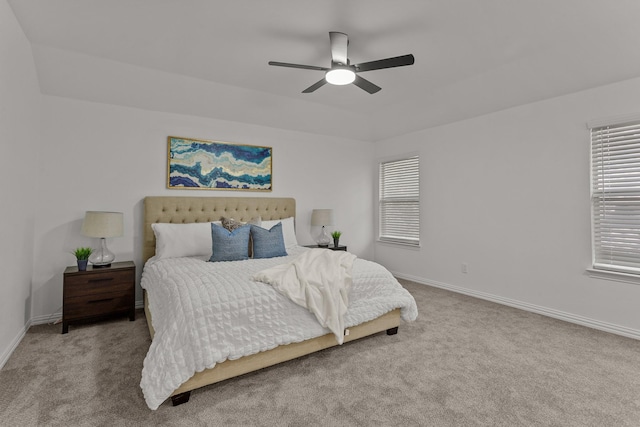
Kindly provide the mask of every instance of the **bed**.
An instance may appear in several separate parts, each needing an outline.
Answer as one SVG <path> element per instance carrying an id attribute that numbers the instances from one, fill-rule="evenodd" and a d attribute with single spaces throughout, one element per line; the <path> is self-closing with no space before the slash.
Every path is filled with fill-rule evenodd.
<path id="1" fill-rule="evenodd" d="M 312 332 L 305 331 L 279 344 L 279 339 L 270 338 L 269 344 L 260 344 L 269 349 L 257 347 L 249 342 L 243 354 L 225 354 L 225 360 L 203 362 L 209 367 L 198 366 L 189 360 L 184 362 L 185 357 L 161 354 L 162 339 L 171 334 L 182 336 L 190 335 L 191 331 L 184 325 L 176 326 L 166 313 L 168 304 L 162 298 L 165 277 L 173 274 L 174 280 L 197 281 L 208 275 L 222 274 L 237 281 L 247 265 L 255 270 L 287 260 L 309 250 L 298 246 L 291 246 L 286 250 L 290 255 L 280 259 L 254 260 L 212 263 L 198 257 L 176 258 L 158 260 L 156 255 L 157 243 L 152 224 L 209 224 L 225 217 L 248 223 L 257 217 L 266 222 L 286 221 L 295 218 L 295 200 L 290 198 L 245 197 L 145 197 L 144 205 L 143 259 L 145 263 L 142 282 L 144 293 L 144 308 L 150 333 L 153 340 L 143 368 L 143 379 L 141 383 L 147 404 L 154 410 L 169 396 L 174 406 L 188 402 L 192 390 L 338 345 L 337 336 L 316 324 Z M 350 319 L 350 323 L 345 330 L 344 343 L 384 331 L 390 335 L 397 333 L 401 320 L 413 320 L 417 315 L 417 309 L 412 298 L 386 270 L 374 263 L 362 260 L 358 264 L 363 272 L 357 279 L 354 267 L 354 283 L 366 280 L 383 280 L 369 278 L 371 268 L 376 267 L 385 271 L 375 273 L 384 275 L 384 281 L 392 281 L 405 293 L 394 288 L 394 294 L 400 292 L 397 307 L 389 308 L 387 302 L 383 308 L 378 300 L 374 310 L 375 318 L 371 319 L 356 310 Z M 194 365 L 188 376 L 177 381 L 173 365 L 165 361 L 165 368 L 158 368 L 150 374 L 151 357 L 171 358 L 171 363 Z M 173 371 L 165 375 L 176 384 L 161 392 L 151 393 L 148 378 L 162 376 L 169 367 Z M 260 298 L 274 300 L 280 305 L 290 304 L 283 295 L 277 296 L 269 286 L 262 284 L 259 288 L 264 294 Z M 260 285 L 242 278 L 243 283 L 234 282 L 233 289 L 244 286 L 256 287 Z M 203 319 L 190 319 L 187 323 L 194 325 L 203 324 Z M 211 310 L 206 307 L 194 311 L 207 313 L 211 317 Z M 187 330 L 178 332 L 166 330 L 183 326 Z M 240 334 L 241 339 L 246 340 L 246 336 Z M 264 329 L 257 334 L 266 334 Z"/>

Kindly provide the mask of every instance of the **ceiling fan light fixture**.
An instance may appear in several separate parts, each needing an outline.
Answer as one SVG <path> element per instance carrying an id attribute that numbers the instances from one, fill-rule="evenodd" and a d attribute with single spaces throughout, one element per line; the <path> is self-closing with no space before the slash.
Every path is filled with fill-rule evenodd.
<path id="1" fill-rule="evenodd" d="M 330 32 L 331 64 L 330 68 L 316 66 L 270 61 L 268 65 L 326 72 L 325 76 L 318 81 L 302 91 L 302 93 L 311 93 L 322 87 L 327 83 L 334 85 L 344 85 L 353 84 L 371 95 L 380 92 L 381 88 L 356 73 L 398 67 L 406 66 L 414 64 L 414 56 L 411 54 L 377 60 L 356 64 L 351 64 L 347 54 L 347 49 L 349 42 L 347 34 L 339 32 Z"/>
<path id="2" fill-rule="evenodd" d="M 331 84 L 336 85 L 346 85 L 354 82 L 356 75 L 354 71 L 348 68 L 334 68 L 326 72 L 325 77 L 326 81 Z"/>

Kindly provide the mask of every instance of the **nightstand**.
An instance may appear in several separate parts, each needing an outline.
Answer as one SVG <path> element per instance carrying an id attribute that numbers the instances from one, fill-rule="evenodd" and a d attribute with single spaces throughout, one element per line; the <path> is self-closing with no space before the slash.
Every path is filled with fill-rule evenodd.
<path id="1" fill-rule="evenodd" d="M 86 271 L 78 271 L 76 266 L 67 267 L 63 276 L 63 304 L 62 333 L 67 334 L 70 323 L 81 322 L 119 315 L 128 315 L 130 321 L 135 321 L 135 263 L 130 261 L 112 263 L 111 267 L 99 268 L 88 267 Z"/>
<path id="2" fill-rule="evenodd" d="M 317 245 L 317 244 L 315 245 L 305 245 L 305 247 L 312 248 L 321 248 L 328 249 L 336 251 L 347 251 L 347 246 L 340 245 L 338 246 L 329 245 L 328 247 L 323 247 Z"/>

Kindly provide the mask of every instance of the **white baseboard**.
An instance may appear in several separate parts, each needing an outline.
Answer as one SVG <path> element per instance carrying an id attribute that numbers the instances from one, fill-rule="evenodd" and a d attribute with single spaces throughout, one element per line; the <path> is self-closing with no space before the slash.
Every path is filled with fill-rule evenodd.
<path id="1" fill-rule="evenodd" d="M 44 315 L 36 316 L 31 318 L 30 323 L 31 325 L 35 325 L 48 324 L 57 322 L 61 321 L 62 317 L 62 313 L 61 312 L 57 312 L 48 315 Z"/>
<path id="2" fill-rule="evenodd" d="M 435 287 L 493 302 L 561 320 L 595 329 L 631 338 L 640 340 L 640 330 L 635 329 L 585 317 L 578 315 L 528 303 L 470 289 L 454 286 L 444 283 L 413 276 L 395 272 L 391 272 L 395 277 L 415 282 L 421 284 Z"/>
<path id="3" fill-rule="evenodd" d="M 8 348 L 6 349 L 0 357 L 0 369 L 2 369 L 9 359 L 25 335 L 31 325 L 31 321 L 29 321 L 16 336 L 12 341 Z"/>

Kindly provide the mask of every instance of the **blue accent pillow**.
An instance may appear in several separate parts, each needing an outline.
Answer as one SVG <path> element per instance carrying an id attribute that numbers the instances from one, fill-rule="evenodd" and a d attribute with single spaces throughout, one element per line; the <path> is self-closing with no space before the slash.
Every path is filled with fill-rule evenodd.
<path id="1" fill-rule="evenodd" d="M 268 258 L 284 256 L 288 255 L 285 248 L 282 225 L 281 221 L 269 230 L 255 225 L 251 225 L 251 235 L 253 243 L 253 258 Z"/>
<path id="2" fill-rule="evenodd" d="M 248 254 L 250 230 L 251 225 L 244 225 L 234 229 L 233 231 L 229 231 L 222 226 L 211 223 L 212 247 L 212 255 L 209 260 L 210 262 L 244 260 L 248 259 Z"/>

